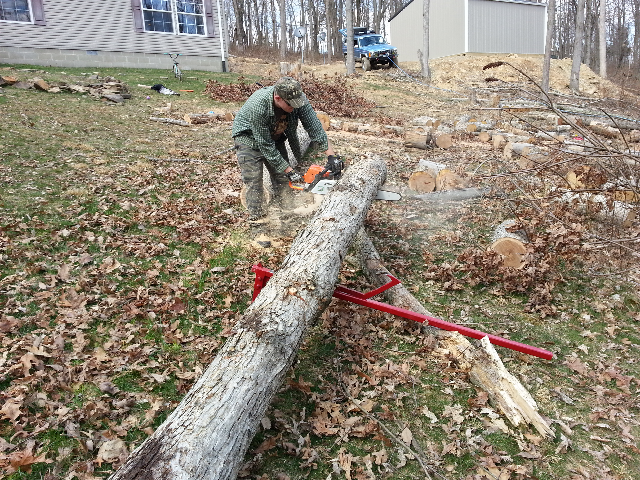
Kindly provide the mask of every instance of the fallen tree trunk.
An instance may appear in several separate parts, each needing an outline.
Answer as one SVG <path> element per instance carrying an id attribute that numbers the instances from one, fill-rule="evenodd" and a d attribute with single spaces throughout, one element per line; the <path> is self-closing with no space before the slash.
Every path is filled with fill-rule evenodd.
<path id="1" fill-rule="evenodd" d="M 476 348 L 464 337 L 458 333 L 445 331 L 429 326 L 423 326 L 423 332 L 430 334 L 438 339 L 440 348 L 434 351 L 444 356 L 451 355 L 458 361 L 458 368 L 469 373 L 471 383 L 486 391 L 493 406 L 504 414 L 515 427 L 523 423 L 533 425 L 541 435 L 552 438 L 554 434 L 537 410 L 535 401 L 521 383 L 505 369 L 494 348 L 488 341 L 483 342 L 480 349 Z M 361 229 L 356 238 L 353 246 L 358 258 L 360 266 L 371 284 L 377 287 L 388 282 L 388 272 L 373 244 L 365 232 Z M 422 304 L 400 283 L 384 292 L 385 299 L 393 305 L 427 315 L 431 315 Z"/>
<path id="2" fill-rule="evenodd" d="M 352 240 L 359 230 L 378 188 L 386 178 L 386 164 L 381 158 L 371 158 L 349 167 L 343 178 L 332 190 L 306 228 L 294 241 L 283 263 L 234 328 L 234 334 L 228 339 L 203 375 L 162 425 L 133 452 L 123 466 L 111 476 L 110 480 L 154 480 L 235 479 L 246 451 L 273 396 L 280 387 L 294 359 L 307 327 L 317 318 L 330 302 L 342 261 Z"/>

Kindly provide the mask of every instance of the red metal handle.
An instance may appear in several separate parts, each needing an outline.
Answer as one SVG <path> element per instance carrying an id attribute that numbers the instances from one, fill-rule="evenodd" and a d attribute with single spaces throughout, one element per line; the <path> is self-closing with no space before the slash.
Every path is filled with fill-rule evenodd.
<path id="1" fill-rule="evenodd" d="M 370 299 L 373 296 L 401 283 L 398 279 L 389 274 L 390 282 L 376 289 L 364 294 L 340 285 L 337 286 L 333 294 L 334 297 L 411 320 L 449 331 L 455 331 L 470 338 L 481 339 L 488 336 L 490 343 L 544 359 L 549 360 L 553 359 L 553 353 L 543 349 L 514 341 L 459 325 L 436 318 Z M 271 270 L 264 268 L 260 263 L 251 268 L 256 274 L 252 302 L 273 274 Z"/>

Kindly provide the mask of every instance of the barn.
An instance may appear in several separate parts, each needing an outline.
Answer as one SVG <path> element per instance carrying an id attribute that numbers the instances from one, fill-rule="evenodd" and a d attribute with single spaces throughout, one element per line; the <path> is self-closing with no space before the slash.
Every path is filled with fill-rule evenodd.
<path id="1" fill-rule="evenodd" d="M 0 2 L 0 63 L 16 63 L 48 66 L 91 67 L 171 68 L 172 60 L 163 53 L 180 53 L 180 67 L 184 70 L 226 71 L 227 45 L 222 0 L 13 0 Z"/>
<path id="2" fill-rule="evenodd" d="M 546 30 L 546 3 L 542 2 L 511 0 L 430 0 L 429 55 L 431 59 L 460 54 L 487 54 L 491 53 L 544 54 Z M 400 61 L 419 61 L 418 50 L 422 50 L 423 40 L 423 0 L 412 0 L 389 19 L 390 42 L 398 49 Z"/>

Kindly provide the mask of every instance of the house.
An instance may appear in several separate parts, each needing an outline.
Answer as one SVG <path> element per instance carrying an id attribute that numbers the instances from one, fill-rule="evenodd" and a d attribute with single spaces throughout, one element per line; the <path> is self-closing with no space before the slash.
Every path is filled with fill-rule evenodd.
<path id="1" fill-rule="evenodd" d="M 429 55 L 430 59 L 459 54 L 515 53 L 520 54 L 544 54 L 546 30 L 547 4 L 542 2 L 511 0 L 431 0 L 429 16 Z M 412 0 L 389 19 L 391 43 L 398 49 L 400 61 L 419 61 L 418 50 L 422 50 L 423 40 L 423 0 Z"/>
<path id="2" fill-rule="evenodd" d="M 228 48 L 222 0 L 13 0 L 0 2 L 0 63 L 12 63 L 74 67 L 96 67 L 172 68 L 172 61 L 165 53 L 180 53 L 179 62 L 182 70 L 225 71 Z"/>

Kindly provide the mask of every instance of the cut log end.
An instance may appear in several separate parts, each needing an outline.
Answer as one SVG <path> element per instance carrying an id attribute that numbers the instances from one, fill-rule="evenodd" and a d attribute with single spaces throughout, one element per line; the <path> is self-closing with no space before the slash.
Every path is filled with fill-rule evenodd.
<path id="1" fill-rule="evenodd" d="M 420 193 L 429 193 L 434 191 L 436 186 L 436 179 L 431 173 L 423 171 L 419 171 L 414 173 L 409 177 L 408 185 L 410 189 Z"/>
<path id="2" fill-rule="evenodd" d="M 444 191 L 460 189 L 466 187 L 465 181 L 457 174 L 451 170 L 447 169 L 442 169 L 444 170 L 439 171 L 435 180 L 436 184 L 436 191 Z"/>
<path id="3" fill-rule="evenodd" d="M 526 253 L 526 247 L 522 241 L 514 238 L 506 237 L 496 240 L 489 248 L 489 249 L 501 255 L 503 259 L 503 266 L 519 269 L 523 268 L 525 264 L 524 257 Z"/>

